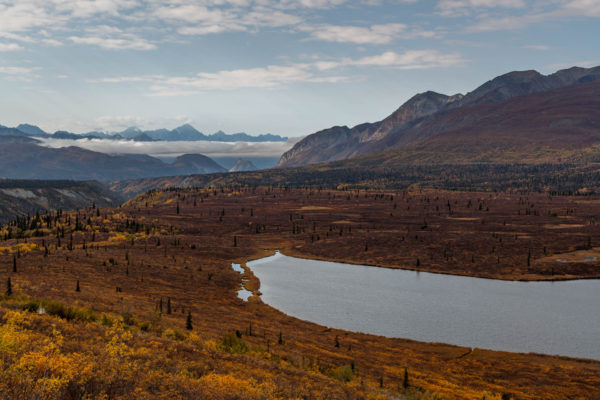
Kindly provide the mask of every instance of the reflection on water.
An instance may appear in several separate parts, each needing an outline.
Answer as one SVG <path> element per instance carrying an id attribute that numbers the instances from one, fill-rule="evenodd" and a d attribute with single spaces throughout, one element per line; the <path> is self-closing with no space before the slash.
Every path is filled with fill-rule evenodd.
<path id="1" fill-rule="evenodd" d="M 451 343 L 466 346 L 520 352 L 533 352 L 600 359 L 600 280 L 584 280 L 560 282 L 513 282 L 360 266 L 293 258 L 278 253 L 274 256 L 247 263 L 261 283 L 262 300 L 289 315 L 331 327 L 393 337 L 409 338 L 422 341 Z"/>

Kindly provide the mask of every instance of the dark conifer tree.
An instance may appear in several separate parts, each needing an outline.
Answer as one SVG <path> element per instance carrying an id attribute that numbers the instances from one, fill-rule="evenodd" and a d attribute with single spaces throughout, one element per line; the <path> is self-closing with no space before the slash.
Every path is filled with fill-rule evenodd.
<path id="1" fill-rule="evenodd" d="M 188 313 L 186 321 L 186 328 L 187 330 L 191 330 L 193 329 L 192 320 L 191 312 L 189 310 Z"/>

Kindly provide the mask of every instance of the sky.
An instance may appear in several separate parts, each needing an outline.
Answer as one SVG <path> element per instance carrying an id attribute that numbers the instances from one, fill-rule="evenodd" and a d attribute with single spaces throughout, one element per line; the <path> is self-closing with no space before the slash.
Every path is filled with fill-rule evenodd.
<path id="1" fill-rule="evenodd" d="M 431 90 L 447 94 L 468 92 L 491 78 L 513 70 L 535 69 L 546 74 L 568 66 L 600 66 L 600 0 L 194 0 L 0 0 L 0 125 L 11 126 L 30 122 L 48 131 L 65 130 L 80 133 L 93 130 L 117 131 L 134 125 L 143 129 L 172 128 L 188 122 L 206 134 L 217 131 L 278 134 L 290 137 L 302 136 L 336 125 L 352 125 L 383 119 L 416 93 Z"/>

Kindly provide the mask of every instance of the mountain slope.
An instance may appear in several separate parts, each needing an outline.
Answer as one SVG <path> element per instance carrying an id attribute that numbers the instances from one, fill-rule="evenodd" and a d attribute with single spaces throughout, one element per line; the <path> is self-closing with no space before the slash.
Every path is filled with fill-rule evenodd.
<path id="1" fill-rule="evenodd" d="M 238 159 L 233 167 L 229 169 L 229 172 L 239 172 L 250 171 L 254 171 L 258 169 L 251 161 L 247 160 Z"/>
<path id="2" fill-rule="evenodd" d="M 402 163 L 526 162 L 596 162 L 600 160 L 600 81 L 570 86 L 541 93 L 520 96 L 496 102 L 458 108 L 444 113 L 413 128 L 391 134 L 368 148 L 371 154 L 351 160 L 340 161 L 336 165 L 357 166 L 376 162 L 382 166 L 393 166 Z M 421 140 L 404 146 L 407 137 L 418 136 Z"/>
<path id="3" fill-rule="evenodd" d="M 197 173 L 201 174 L 221 172 L 226 172 L 227 170 L 210 158 L 200 154 L 186 154 L 176 158 L 171 167 L 176 170 L 179 171 L 178 174 L 188 174 Z M 189 172 L 191 171 L 197 171 L 195 172 Z"/>
<path id="4" fill-rule="evenodd" d="M 178 158 L 174 164 L 168 164 L 156 158 L 145 155 L 109 155 L 76 147 L 56 148 L 49 148 L 37 145 L 33 139 L 16 136 L 7 136 L 0 139 L 0 178 L 23 179 L 65 179 L 88 180 L 108 180 L 179 175 L 200 174 L 226 171 L 210 158 L 200 155 L 186 155 Z"/>
<path id="5" fill-rule="evenodd" d="M 0 223 L 5 223 L 17 216 L 32 215 L 39 211 L 61 209 L 65 210 L 89 207 L 93 205 L 100 207 L 111 207 L 120 204 L 122 200 L 120 196 L 109 190 L 98 182 L 52 181 L 28 180 L 0 180 Z"/>
<path id="6" fill-rule="evenodd" d="M 416 95 L 385 119 L 375 123 L 365 123 L 352 128 L 345 127 L 335 127 L 307 136 L 282 156 L 278 166 L 283 167 L 299 166 L 327 161 L 334 161 L 381 151 L 392 143 L 386 138 L 394 136 L 393 145 L 401 147 L 416 143 L 430 137 L 430 133 L 421 131 L 419 127 L 427 122 L 455 109 L 501 101 L 524 95 L 543 92 L 573 85 L 577 85 L 600 80 L 600 67 L 587 69 L 574 67 L 545 76 L 535 71 L 520 71 L 508 73 L 487 82 L 466 95 L 448 96 L 430 91 Z"/>

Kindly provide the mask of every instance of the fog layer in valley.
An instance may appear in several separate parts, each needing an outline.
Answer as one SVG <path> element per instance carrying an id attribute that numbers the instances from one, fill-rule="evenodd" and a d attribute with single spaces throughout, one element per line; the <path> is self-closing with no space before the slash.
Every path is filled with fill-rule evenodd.
<path id="1" fill-rule="evenodd" d="M 257 158 L 277 158 L 292 147 L 300 138 L 292 138 L 286 142 L 222 142 L 200 141 L 185 141 L 169 142 L 165 141 L 141 142 L 126 140 L 84 139 L 77 140 L 61 139 L 41 139 L 41 145 L 53 148 L 75 146 L 94 151 L 110 154 L 145 154 L 161 158 L 167 158 L 176 157 L 183 154 L 202 154 L 212 158 L 219 157 Z"/>

